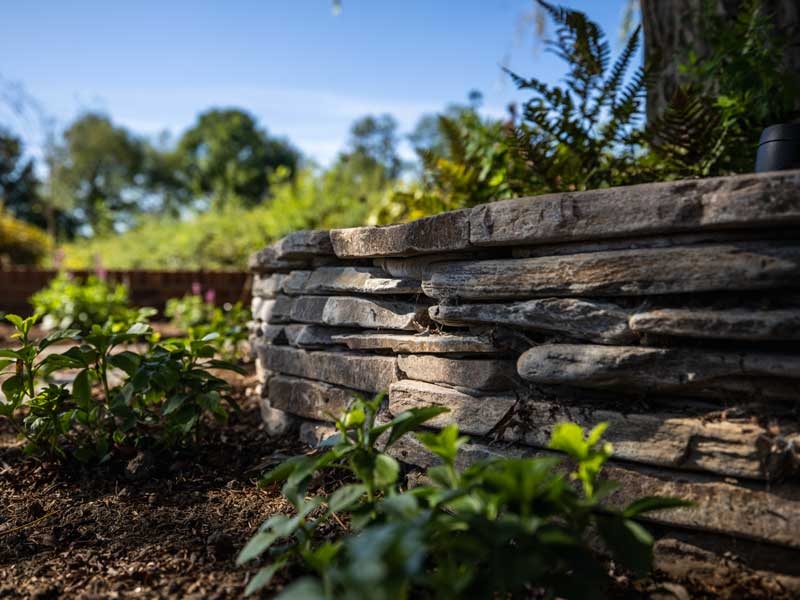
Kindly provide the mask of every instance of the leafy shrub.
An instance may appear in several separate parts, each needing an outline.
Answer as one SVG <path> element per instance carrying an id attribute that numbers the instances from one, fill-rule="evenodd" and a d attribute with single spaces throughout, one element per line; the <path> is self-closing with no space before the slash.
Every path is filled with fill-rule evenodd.
<path id="1" fill-rule="evenodd" d="M 223 358 L 230 360 L 243 357 L 242 344 L 248 339 L 247 324 L 251 317 L 250 311 L 239 302 L 233 305 L 227 304 L 219 308 L 212 302 L 208 302 L 199 294 L 189 294 L 179 298 L 174 298 L 167 301 L 164 315 L 170 318 L 173 325 L 188 333 L 190 339 L 194 340 L 208 338 L 211 344 L 215 346 Z"/>
<path id="2" fill-rule="evenodd" d="M 346 165 L 321 173 L 312 169 L 306 169 L 297 174 L 293 180 L 276 182 L 271 185 L 271 198 L 255 208 L 248 209 L 236 206 L 197 215 L 190 220 L 170 219 L 162 217 L 143 217 L 137 227 L 125 233 L 106 238 L 97 238 L 65 246 L 65 266 L 72 269 L 91 268 L 95 256 L 100 255 L 106 268 L 211 269 L 244 269 L 252 252 L 298 229 L 344 227 L 364 224 L 370 209 L 383 193 L 383 184 L 378 176 L 357 177 L 347 171 L 351 165 Z"/>
<path id="3" fill-rule="evenodd" d="M 453 424 L 438 432 L 419 433 L 416 438 L 442 462 L 426 471 L 427 484 L 404 492 L 399 485 L 400 465 L 384 451 L 413 429 L 447 409 L 432 407 L 407 411 L 387 423 L 377 424 L 375 418 L 381 398 L 370 401 L 357 400 L 336 423 L 339 434 L 326 441 L 327 451 L 289 459 L 263 478 L 263 485 L 283 480 L 283 493 L 296 509 L 295 516 L 277 514 L 266 521 L 238 555 L 241 564 L 268 553 L 271 561 L 248 583 L 247 594 L 266 586 L 277 571 L 298 561 L 317 576 L 305 577 L 288 586 L 279 598 L 347 599 L 462 598 L 503 597 L 537 589 L 544 597 L 602 598 L 608 582 L 608 572 L 588 544 L 595 531 L 615 560 L 637 574 L 645 574 L 651 566 L 653 538 L 634 518 L 646 512 L 684 505 L 679 499 L 644 497 L 619 510 L 603 504 L 603 498 L 617 486 L 598 477 L 613 449 L 601 440 L 606 425 L 599 425 L 586 436 L 578 425 L 564 423 L 553 431 L 551 448 L 565 453 L 574 465 L 570 473 L 561 457 L 482 460 L 462 471 L 455 466 L 458 449 L 466 440 Z M 329 496 L 309 496 L 309 486 L 320 471 L 349 473 L 356 481 L 342 486 Z M 338 539 L 320 540 L 317 534 L 328 522 L 342 523 L 338 515 L 348 518 L 353 532 Z"/>
<path id="4" fill-rule="evenodd" d="M 138 311 L 130 307 L 128 288 L 123 284 L 112 284 L 96 276 L 88 276 L 84 281 L 64 272 L 61 272 L 44 288 L 31 297 L 30 302 L 33 306 L 35 313 L 43 317 L 42 325 L 46 330 L 76 328 L 83 332 L 89 332 L 94 324 L 101 324 L 111 321 L 124 322 L 137 319 L 140 314 L 142 318 L 155 314 L 152 309 L 142 309 Z"/>
<path id="5" fill-rule="evenodd" d="M 158 342 L 149 326 L 142 323 L 108 323 L 104 326 L 94 325 L 87 334 L 76 330 L 60 330 L 37 342 L 29 336 L 37 317 L 23 319 L 15 315 L 6 315 L 17 329 L 18 348 L 0 350 L 0 374 L 9 376 L 1 384 L 6 401 L 0 404 L 0 413 L 27 442 L 26 452 L 47 454 L 59 459 L 74 458 L 83 462 L 109 459 L 116 450 L 146 446 L 173 448 L 195 440 L 201 418 L 205 413 L 224 420 L 228 413 L 223 405 L 227 383 L 209 372 L 209 368 L 239 370 L 234 365 L 213 359 L 215 350 L 208 339 L 185 342 L 174 340 Z M 54 374 L 65 370 L 77 370 L 69 390 L 66 385 L 49 382 Z M 78 342 L 61 353 L 44 353 L 54 343 L 66 339 Z M 148 343 L 147 350 L 140 352 L 119 347 L 133 342 Z"/>
<path id="6" fill-rule="evenodd" d="M 704 43 L 710 48 L 707 55 L 699 56 L 692 50 L 688 51 L 680 70 L 684 84 L 677 92 L 662 116 L 649 126 L 646 136 L 659 161 L 658 169 L 673 176 L 709 176 L 752 171 L 760 133 L 768 125 L 790 121 L 800 116 L 795 109 L 796 98 L 800 95 L 800 75 L 782 62 L 784 51 L 790 40 L 785 32 L 776 32 L 764 2 L 757 0 L 742 1 L 735 20 L 719 16 L 715 2 L 704 1 L 701 19 Z"/>
<path id="7" fill-rule="evenodd" d="M 37 227 L 28 224 L 15 218 L 9 214 L 0 205 L 0 261 L 7 261 L 13 264 L 22 265 L 40 265 L 53 252 L 53 241 L 47 233 Z"/>

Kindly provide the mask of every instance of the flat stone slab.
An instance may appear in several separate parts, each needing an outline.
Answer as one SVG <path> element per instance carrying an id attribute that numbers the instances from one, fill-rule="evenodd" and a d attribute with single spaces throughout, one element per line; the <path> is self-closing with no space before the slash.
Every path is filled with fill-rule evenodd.
<path id="1" fill-rule="evenodd" d="M 265 368 L 278 373 L 339 385 L 358 390 L 375 393 L 387 390 L 390 384 L 398 379 L 395 357 L 357 354 L 346 352 L 305 351 L 287 346 L 277 346 L 265 344 L 256 344 L 256 351 Z"/>
<path id="2" fill-rule="evenodd" d="M 433 266 L 437 263 L 452 261 L 488 259 L 497 258 L 497 251 L 491 250 L 486 250 L 481 252 L 439 253 L 435 254 L 401 258 L 386 257 L 373 259 L 373 264 L 392 277 L 422 281 L 430 278 Z"/>
<path id="3" fill-rule="evenodd" d="M 379 300 L 356 297 L 326 296 L 300 296 L 295 299 L 291 312 L 292 320 L 301 322 L 333 326 L 401 330 L 423 330 L 428 322 L 427 306 L 404 302 Z"/>
<path id="4" fill-rule="evenodd" d="M 739 353 L 697 349 L 561 344 L 545 344 L 530 349 L 519 357 L 517 368 L 521 378 L 535 383 L 566 384 L 581 387 L 618 389 L 624 391 L 680 392 L 688 393 L 715 388 L 724 391 L 734 391 L 737 384 L 754 384 L 756 393 L 771 378 L 782 380 L 800 379 L 800 356 L 784 354 Z M 790 389 L 785 392 L 790 398 L 792 393 Z"/>
<path id="5" fill-rule="evenodd" d="M 343 343 L 333 337 L 351 333 L 353 330 L 342 328 L 338 328 L 304 324 L 289 324 L 284 327 L 285 335 L 289 344 L 293 346 L 308 349 L 318 349 L 334 347 Z"/>
<path id="6" fill-rule="evenodd" d="M 254 301 L 252 305 L 252 315 L 254 320 L 262 322 L 268 322 L 273 314 L 276 303 L 276 301 L 271 299 L 263 299 L 257 298 L 258 302 Z"/>
<path id="7" fill-rule="evenodd" d="M 389 411 L 394 415 L 415 408 L 423 408 L 429 406 L 442 406 L 448 408 L 451 412 L 444 413 L 426 422 L 426 427 L 441 428 L 455 422 L 462 432 L 481 436 L 488 435 L 492 430 L 511 410 L 516 402 L 516 397 L 509 395 L 499 395 L 473 396 L 459 392 L 453 389 L 419 381 L 400 380 L 389 387 Z"/>
<path id="8" fill-rule="evenodd" d="M 284 260 L 291 259 L 306 258 L 316 256 L 333 256 L 334 254 L 329 232 L 328 230 L 301 230 L 292 233 L 279 240 L 272 245 L 276 258 Z"/>
<path id="9" fill-rule="evenodd" d="M 637 333 L 708 339 L 726 339 L 748 341 L 787 341 L 800 339 L 800 309 L 771 310 L 749 309 L 658 309 L 634 314 L 630 319 L 630 328 Z"/>
<path id="10" fill-rule="evenodd" d="M 273 299 L 281 292 L 283 284 L 287 277 L 286 274 L 274 273 L 269 275 L 255 275 L 253 280 L 252 291 L 252 296 L 268 299 Z"/>
<path id="11" fill-rule="evenodd" d="M 628 323 L 631 311 L 610 303 L 569 298 L 547 298 L 523 302 L 495 304 L 475 304 L 441 305 L 434 306 L 429 309 L 429 314 L 432 320 L 447 325 L 460 326 L 473 324 L 504 325 L 538 331 L 560 333 L 569 337 L 607 344 L 622 344 L 634 342 L 638 337 L 631 329 Z"/>
<path id="12" fill-rule="evenodd" d="M 269 395 L 273 407 L 301 417 L 323 421 L 333 422 L 342 415 L 350 403 L 358 396 L 362 396 L 363 392 L 322 382 L 282 375 L 276 375 L 269 380 Z"/>
<path id="13" fill-rule="evenodd" d="M 554 194 L 496 202 L 472 208 L 470 216 L 470 243 L 477 246 L 537 244 L 639 235 L 650 235 L 711 229 L 769 227 L 800 224 L 800 170 L 670 182 L 663 182 L 580 192 Z"/>
<path id="14" fill-rule="evenodd" d="M 331 230 L 330 234 L 335 254 L 341 258 L 370 258 L 388 256 L 408 256 L 461 250 L 469 247 L 469 209 L 449 212 L 406 223 L 381 227 L 362 227 Z"/>
<path id="15" fill-rule="evenodd" d="M 515 396 L 472 396 L 447 387 L 414 381 L 402 380 L 390 386 L 389 405 L 392 413 L 410 408 L 431 405 L 443 406 L 452 410 L 425 424 L 436 429 L 455 422 L 462 432 L 484 436 L 491 433 L 493 437 L 547 449 L 554 426 L 562 422 L 574 422 L 587 429 L 605 421 L 610 425 L 604 438 L 614 444 L 614 457 L 644 464 L 687 470 L 701 470 L 728 476 L 764 479 L 796 478 L 798 469 L 787 449 L 800 441 L 800 433 L 774 436 L 762 427 L 745 419 L 730 421 L 685 417 L 671 413 L 624 414 L 619 411 L 588 406 L 571 406 L 560 401 L 536 400 L 525 398 L 518 402 Z M 770 453 L 770 441 L 780 440 L 782 451 L 776 443 L 774 452 Z"/>
<path id="16" fill-rule="evenodd" d="M 463 358 L 456 359 L 433 355 L 400 355 L 397 360 L 399 370 L 409 379 L 453 386 L 468 390 L 505 390 L 512 389 L 518 380 L 513 361 L 505 360 Z"/>
<path id="17" fill-rule="evenodd" d="M 435 266 L 430 280 L 422 282 L 425 295 L 440 299 L 488 300 L 555 296 L 631 296 L 730 290 L 752 290 L 783 287 L 800 277 L 800 246 L 780 242 L 742 243 L 721 245 L 616 251 L 536 258 L 467 262 L 443 263 Z"/>
<path id="18" fill-rule="evenodd" d="M 311 294 L 361 294 L 380 295 L 393 294 L 404 295 L 421 293 L 421 284 L 419 280 L 404 279 L 388 277 L 382 269 L 375 267 L 321 267 L 313 271 L 296 271 L 291 273 L 283 283 L 283 290 L 288 294 L 296 295 Z"/>
<path id="19" fill-rule="evenodd" d="M 265 320 L 272 324 L 280 324 L 289 323 L 291 320 L 291 313 L 294 302 L 294 298 L 284 295 L 279 295 L 273 300 L 269 300 L 264 302 L 272 302 L 268 317 L 263 320 Z"/>
<path id="20" fill-rule="evenodd" d="M 390 350 L 397 353 L 452 354 L 469 353 L 494 353 L 502 351 L 488 336 L 484 336 L 468 334 L 437 334 L 433 333 L 419 334 L 402 334 L 386 333 L 379 331 L 367 331 L 362 333 L 354 333 L 343 335 L 335 335 L 332 339 L 334 343 L 341 343 L 354 350 Z"/>
<path id="21" fill-rule="evenodd" d="M 609 497 L 610 503 L 621 508 L 638 498 L 655 495 L 677 497 L 693 502 L 691 506 L 649 513 L 643 517 L 645 521 L 773 544 L 793 548 L 800 548 L 800 541 L 791 525 L 800 521 L 800 486 L 793 484 L 764 484 L 749 487 L 738 485 L 736 481 L 697 473 L 659 469 L 631 463 L 610 462 L 603 468 L 603 477 L 621 484 L 620 488 Z M 556 453 L 519 445 L 490 446 L 484 442 L 472 441 L 461 446 L 456 461 L 457 467 L 463 469 L 479 460 L 500 457 L 523 457 L 552 456 Z M 405 436 L 389 449 L 389 453 L 405 462 L 425 467 L 440 464 L 439 459 L 431 453 L 413 436 Z M 449 424 L 443 419 L 448 413 L 436 417 L 441 420 L 437 427 Z"/>

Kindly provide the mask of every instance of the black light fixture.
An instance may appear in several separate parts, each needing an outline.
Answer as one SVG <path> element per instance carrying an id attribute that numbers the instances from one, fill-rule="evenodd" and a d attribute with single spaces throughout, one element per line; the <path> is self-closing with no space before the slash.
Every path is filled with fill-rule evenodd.
<path id="1" fill-rule="evenodd" d="M 760 138 L 757 152 L 755 172 L 762 172 L 795 169 L 800 169 L 800 123 L 786 123 L 773 125 L 764 129 Z"/>

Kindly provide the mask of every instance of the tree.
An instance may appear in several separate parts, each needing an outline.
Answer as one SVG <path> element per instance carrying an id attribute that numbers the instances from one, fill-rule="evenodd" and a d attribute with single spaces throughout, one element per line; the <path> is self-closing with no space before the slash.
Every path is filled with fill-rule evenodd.
<path id="1" fill-rule="evenodd" d="M 73 215 L 90 228 L 93 234 L 109 233 L 116 226 L 129 221 L 133 213 L 137 211 L 142 192 L 143 175 L 142 171 L 144 148 L 143 143 L 123 128 L 115 126 L 108 117 L 94 113 L 87 113 L 78 118 L 64 133 L 62 143 L 54 145 L 49 152 L 48 161 L 50 167 L 49 190 L 53 204 L 70 208 Z"/>
<path id="2" fill-rule="evenodd" d="M 357 164 L 362 163 L 364 171 L 371 171 L 374 164 L 381 168 L 386 181 L 394 180 L 400 175 L 403 165 L 398 152 L 398 124 L 394 117 L 388 114 L 378 116 L 368 115 L 357 120 L 351 125 L 350 137 L 348 145 L 349 151 L 343 155 L 344 159 L 348 160 Z"/>
<path id="3" fill-rule="evenodd" d="M 5 129 L 0 129 L 0 203 L 17 218 L 30 223 L 36 223 L 37 217 L 41 217 L 40 200 L 37 190 L 39 183 L 35 173 L 33 159 L 25 160 L 23 156 L 23 148 L 21 140 Z"/>
<path id="4" fill-rule="evenodd" d="M 652 81 L 647 94 L 647 117 L 650 122 L 661 115 L 685 79 L 680 68 L 690 53 L 703 61 L 711 52 L 707 31 L 709 25 L 708 12 L 712 13 L 716 20 L 723 23 L 734 23 L 739 15 L 752 4 L 769 15 L 776 36 L 782 37 L 787 41 L 779 61 L 788 72 L 800 73 L 800 4 L 795 0 L 712 0 L 640 0 L 644 39 L 645 61 L 653 66 Z M 796 97 L 793 109 L 800 112 L 800 97 Z"/>
<path id="5" fill-rule="evenodd" d="M 259 128 L 251 115 L 239 109 L 214 109 L 201 114 L 196 124 L 183 135 L 176 150 L 176 164 L 180 171 L 180 176 L 186 187 L 195 194 L 206 198 L 211 206 L 218 209 L 231 204 L 255 205 L 262 201 L 268 193 L 270 176 L 282 166 L 294 174 L 300 155 L 287 141 L 270 138 L 264 130 Z"/>

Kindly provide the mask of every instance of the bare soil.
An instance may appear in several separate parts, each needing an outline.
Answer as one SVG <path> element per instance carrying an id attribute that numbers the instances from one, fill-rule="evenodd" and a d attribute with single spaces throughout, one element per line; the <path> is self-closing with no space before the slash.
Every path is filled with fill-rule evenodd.
<path id="1" fill-rule="evenodd" d="M 270 439 L 263 430 L 256 400 L 245 392 L 255 382 L 252 375 L 233 381 L 242 413 L 232 414 L 227 424 L 210 424 L 203 445 L 193 451 L 156 457 L 141 453 L 130 460 L 87 469 L 50 463 L 23 455 L 21 444 L 0 423 L 0 598 L 239 598 L 253 570 L 235 566 L 235 555 L 266 517 L 290 508 L 277 490 L 259 490 L 256 484 L 259 475 L 271 465 L 303 450 L 291 439 Z"/>

